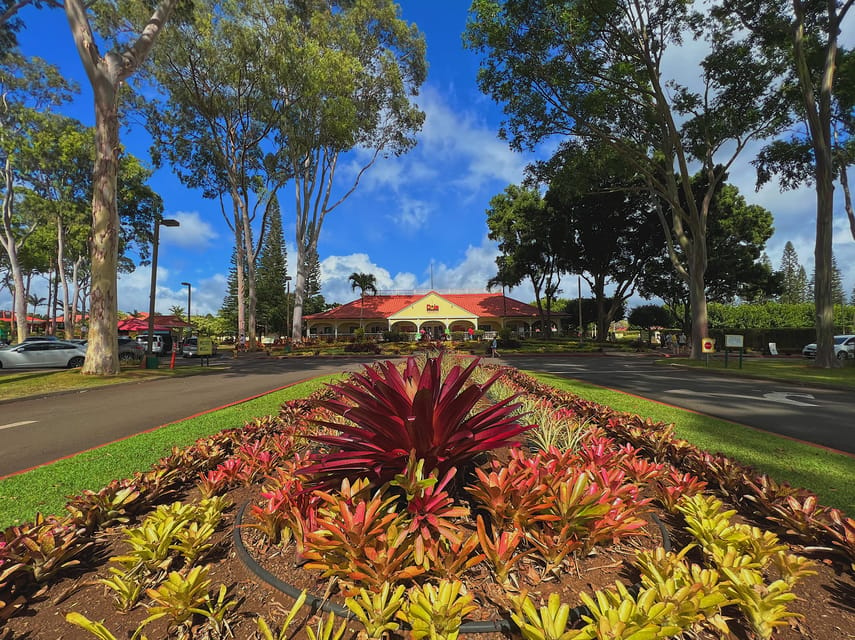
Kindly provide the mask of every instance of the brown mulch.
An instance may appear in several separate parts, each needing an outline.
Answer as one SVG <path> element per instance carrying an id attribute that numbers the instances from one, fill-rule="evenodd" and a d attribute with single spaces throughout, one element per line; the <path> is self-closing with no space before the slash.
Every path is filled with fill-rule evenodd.
<path id="1" fill-rule="evenodd" d="M 0 640 L 91 640 L 91 634 L 64 621 L 66 612 L 75 611 L 93 620 L 103 620 L 116 638 L 127 639 L 149 612 L 141 604 L 128 613 L 116 612 L 111 593 L 96 580 L 108 576 L 109 557 L 124 552 L 123 534 L 120 526 L 99 533 L 97 550 L 89 569 L 64 578 L 48 586 L 30 601 L 25 609 L 0 627 Z M 240 603 L 230 624 L 234 639 L 256 638 L 256 617 L 263 616 L 272 626 L 282 620 L 293 603 L 292 599 L 259 579 L 238 559 L 231 539 L 238 507 L 257 495 L 259 487 L 241 487 L 226 494 L 236 504 L 226 514 L 217 533 L 215 551 L 207 560 L 211 567 L 212 591 L 225 583 L 231 597 Z M 798 597 L 788 608 L 804 616 L 781 630 L 773 637 L 783 640 L 838 640 L 855 639 L 855 580 L 848 564 L 826 558 L 817 562 L 817 575 L 802 579 L 795 590 Z M 641 537 L 576 561 L 572 570 L 543 580 L 533 565 L 523 565 L 518 573 L 521 588 L 545 596 L 554 591 L 561 592 L 562 602 L 579 603 L 577 593 L 611 587 L 617 579 L 628 585 L 637 580 L 637 574 L 630 564 L 638 549 L 661 545 L 659 529 L 651 524 Z M 302 569 L 294 556 L 293 545 L 284 549 L 270 548 L 255 530 L 245 529 L 243 535 L 247 549 L 259 564 L 285 582 L 323 597 L 328 583 L 315 573 Z M 503 593 L 493 584 L 482 564 L 467 575 L 467 586 L 476 596 L 480 609 L 470 617 L 477 620 L 492 619 L 500 615 Z M 149 640 L 174 637 L 162 619 L 148 624 L 145 632 Z M 465 640 L 498 640 L 503 637 L 519 637 L 500 633 L 461 634 Z M 664 519 L 677 548 L 685 541 L 675 522 Z M 754 636 L 734 623 L 735 638 L 749 640 Z M 354 638 L 360 627 L 359 623 L 350 621 L 345 638 Z M 182 498 L 184 502 L 199 499 L 194 489 Z M 330 599 L 341 603 L 344 599 L 333 590 Z M 718 635 L 708 634 L 697 638 L 712 640 Z M 312 614 L 307 611 L 300 621 L 308 621 Z M 306 638 L 302 630 L 292 637 Z M 196 638 L 208 638 L 197 630 Z M 805 551 L 795 546 L 794 552 Z"/>

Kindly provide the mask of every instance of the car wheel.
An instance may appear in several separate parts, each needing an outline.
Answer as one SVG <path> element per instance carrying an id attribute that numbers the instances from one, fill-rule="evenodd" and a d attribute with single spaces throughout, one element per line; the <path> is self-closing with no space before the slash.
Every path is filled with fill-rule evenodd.
<path id="1" fill-rule="evenodd" d="M 841 351 L 837 353 L 837 358 L 840 360 L 846 360 L 848 357 L 848 353 L 845 351 Z"/>
<path id="2" fill-rule="evenodd" d="M 78 356 L 70 359 L 68 363 L 68 368 L 78 368 L 83 366 L 84 362 L 84 357 Z"/>
<path id="3" fill-rule="evenodd" d="M 119 360 L 123 362 L 127 362 L 133 360 L 135 355 L 129 352 L 124 352 L 119 354 Z"/>

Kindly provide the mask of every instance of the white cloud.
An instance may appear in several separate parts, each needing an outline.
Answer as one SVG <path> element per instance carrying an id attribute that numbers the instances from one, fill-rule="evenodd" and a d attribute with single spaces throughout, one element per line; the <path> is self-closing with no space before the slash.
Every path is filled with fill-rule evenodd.
<path id="1" fill-rule="evenodd" d="M 147 266 L 138 268 L 130 274 L 120 274 L 118 285 L 118 306 L 120 310 L 130 313 L 136 311 L 148 313 L 151 278 L 151 269 Z M 227 288 L 226 275 L 214 274 L 191 284 L 191 311 L 193 315 L 216 314 L 221 306 Z M 155 309 L 157 313 L 167 314 L 172 306 L 180 306 L 187 312 L 187 287 L 171 280 L 181 280 L 180 274 L 175 275 L 166 267 L 158 265 L 157 285 L 155 299 Z"/>
<path id="2" fill-rule="evenodd" d="M 386 217 L 394 223 L 398 223 L 406 233 L 411 234 L 427 226 L 433 207 L 432 203 L 422 200 L 402 196 L 399 201 L 399 208 L 395 211 L 388 213 Z"/>
<path id="3" fill-rule="evenodd" d="M 197 211 L 186 212 L 180 210 L 169 216 L 179 221 L 180 227 L 162 227 L 160 231 L 160 245 L 171 245 L 198 252 L 207 250 L 211 247 L 218 236 L 211 224 L 203 219 Z"/>
<path id="4" fill-rule="evenodd" d="M 378 290 L 385 293 L 404 293 L 434 289 L 443 292 L 485 292 L 487 281 L 496 274 L 495 258 L 498 254 L 496 244 L 485 236 L 479 246 L 468 245 L 462 260 L 458 264 L 435 263 L 426 267 L 419 276 L 408 272 L 402 272 L 392 276 L 388 270 L 378 265 L 366 253 L 357 253 L 344 256 L 329 256 L 321 262 L 322 293 L 327 302 L 345 303 L 354 300 L 358 294 L 351 287 L 348 278 L 353 272 L 375 274 Z M 512 297 L 529 303 L 534 297 L 530 285 L 524 284 L 507 292 Z"/>

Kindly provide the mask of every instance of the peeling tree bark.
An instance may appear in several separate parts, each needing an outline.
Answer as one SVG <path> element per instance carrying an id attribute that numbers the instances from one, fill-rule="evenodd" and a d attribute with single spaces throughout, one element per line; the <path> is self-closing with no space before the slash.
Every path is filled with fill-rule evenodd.
<path id="1" fill-rule="evenodd" d="M 155 9 L 136 41 L 122 52 L 110 52 L 102 56 L 95 41 L 87 13 L 88 4 L 80 0 L 65 0 L 65 11 L 76 47 L 93 89 L 95 100 L 95 136 L 96 156 L 93 173 L 92 229 L 90 243 L 91 260 L 90 311 L 87 357 L 82 372 L 87 374 L 114 375 L 119 372 L 118 347 L 117 267 L 118 261 L 119 218 L 116 195 L 119 144 L 118 125 L 118 88 L 142 64 L 178 0 L 163 0 Z"/>

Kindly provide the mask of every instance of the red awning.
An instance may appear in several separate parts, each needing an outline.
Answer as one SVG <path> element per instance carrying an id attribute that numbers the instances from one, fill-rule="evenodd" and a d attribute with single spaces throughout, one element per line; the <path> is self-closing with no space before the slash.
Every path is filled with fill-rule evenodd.
<path id="1" fill-rule="evenodd" d="M 154 321 L 154 330 L 159 331 L 169 330 L 175 328 L 184 328 L 189 326 L 187 322 L 173 316 L 155 316 Z M 148 318 L 131 317 L 118 322 L 118 331 L 131 331 L 135 332 L 142 331 L 147 331 L 149 327 Z"/>

